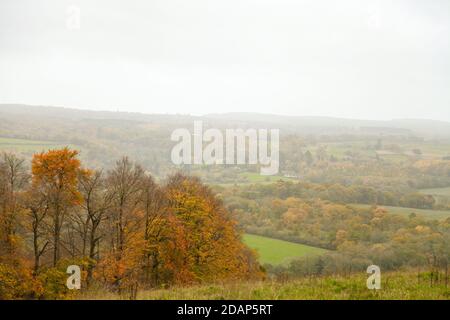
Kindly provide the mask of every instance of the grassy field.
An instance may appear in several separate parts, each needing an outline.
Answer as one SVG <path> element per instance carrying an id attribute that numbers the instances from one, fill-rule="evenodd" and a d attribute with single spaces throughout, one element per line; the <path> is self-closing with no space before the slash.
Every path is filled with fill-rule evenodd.
<path id="1" fill-rule="evenodd" d="M 165 289 L 142 291 L 138 293 L 138 299 L 145 300 L 246 300 L 310 300 L 381 300 L 385 299 L 404 300 L 418 299 L 423 300 L 450 300 L 450 287 L 446 288 L 444 283 L 431 286 L 425 277 L 418 277 L 416 272 L 412 271 L 405 272 L 381 273 L 381 290 L 368 290 L 366 284 L 368 275 L 363 271 L 348 277 L 334 276 L 315 278 L 305 278 L 283 282 L 270 281 L 256 282 L 248 282 L 202 285 L 190 287 L 177 287 Z M 79 299 L 120 299 L 121 297 L 111 293 L 99 292 L 94 291 L 80 294 Z"/>
<path id="2" fill-rule="evenodd" d="M 336 157 L 340 159 L 346 157 L 348 152 L 367 158 L 373 158 L 378 156 L 387 161 L 402 162 L 418 157 L 411 150 L 418 149 L 422 151 L 421 158 L 430 159 L 441 159 L 442 157 L 450 155 L 450 144 L 446 143 L 410 143 L 399 143 L 400 151 L 380 150 L 375 150 L 369 145 L 373 145 L 375 141 L 370 142 L 363 140 L 348 140 L 350 141 L 338 142 L 331 142 L 321 143 L 317 145 L 308 145 L 305 149 L 315 154 L 319 146 L 325 148 L 328 154 Z"/>
<path id="3" fill-rule="evenodd" d="M 425 157 L 430 157 L 441 158 L 445 156 L 449 156 L 450 154 L 450 144 L 442 142 L 441 143 L 431 142 L 426 142 L 424 143 L 416 144 L 418 143 L 409 144 L 402 144 L 401 147 L 408 151 L 415 149 L 420 149 Z"/>
<path id="4" fill-rule="evenodd" d="M 39 152 L 45 150 L 65 147 L 67 145 L 60 144 L 50 141 L 28 140 L 22 139 L 6 138 L 0 137 L 0 150 L 20 152 Z M 72 148 L 75 146 L 68 146 Z"/>
<path id="5" fill-rule="evenodd" d="M 320 248 L 284 241 L 265 237 L 254 235 L 246 234 L 243 239 L 246 244 L 257 251 L 259 255 L 260 263 L 263 264 L 267 263 L 274 265 L 281 264 L 295 258 L 301 257 L 307 255 L 315 255 L 324 253 L 326 250 Z"/>
<path id="6" fill-rule="evenodd" d="M 276 182 L 280 180 L 285 181 L 293 181 L 293 179 L 280 176 L 266 176 L 262 175 L 259 173 L 252 173 L 248 172 L 246 173 L 242 173 L 241 176 L 246 178 L 248 179 L 250 183 L 271 183 Z"/>
<path id="7" fill-rule="evenodd" d="M 428 219 L 432 219 L 443 220 L 450 217 L 450 211 L 440 210 L 435 210 L 419 209 L 402 207 L 382 206 L 378 206 L 386 209 L 389 213 L 402 215 L 408 217 L 411 213 L 415 213 L 418 216 Z M 351 206 L 362 208 L 370 208 L 372 205 L 360 204 L 351 204 Z"/>
<path id="8" fill-rule="evenodd" d="M 332 155 L 340 159 L 347 157 L 347 153 L 357 154 L 364 157 L 373 158 L 377 155 L 374 150 L 370 150 L 366 148 L 366 142 L 357 140 L 354 141 L 350 140 L 345 142 L 333 142 L 321 143 L 317 145 L 309 145 L 304 149 L 309 151 L 313 154 L 316 154 L 319 147 L 324 148 L 328 155 Z"/>
<path id="9" fill-rule="evenodd" d="M 237 185 L 241 185 L 262 184 L 268 184 L 276 182 L 281 180 L 284 181 L 298 181 L 296 180 L 297 179 L 280 176 L 275 175 L 273 176 L 266 176 L 262 175 L 259 173 L 246 172 L 240 174 L 239 173 L 240 177 L 246 179 L 246 181 L 231 183 L 222 183 L 216 184 L 223 187 L 227 187 Z"/>
<path id="10" fill-rule="evenodd" d="M 450 196 L 450 187 L 446 187 L 448 188 L 443 188 L 425 189 L 421 189 L 420 192 L 422 193 L 431 195 L 436 196 Z"/>

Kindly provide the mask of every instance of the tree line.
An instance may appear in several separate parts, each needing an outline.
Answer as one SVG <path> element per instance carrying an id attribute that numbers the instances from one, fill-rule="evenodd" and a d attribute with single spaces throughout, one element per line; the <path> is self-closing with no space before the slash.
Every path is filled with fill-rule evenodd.
<path id="1" fill-rule="evenodd" d="M 0 298 L 60 298 L 69 294 L 65 285 L 67 265 L 81 265 L 84 287 L 100 285 L 120 293 L 127 292 L 131 298 L 135 297 L 138 287 L 152 288 L 177 284 L 182 285 L 219 280 L 261 277 L 262 273 L 254 252 L 243 245 L 237 223 L 210 189 L 196 178 L 177 173 L 170 176 L 163 182 L 158 183 L 144 168 L 124 157 L 109 171 L 94 170 L 83 167 L 77 151 L 64 148 L 33 155 L 30 171 L 25 161 L 13 154 L 4 153 L 0 162 Z"/>
<path id="2" fill-rule="evenodd" d="M 433 196 L 416 192 L 404 192 L 382 188 L 378 188 L 362 185 L 352 185 L 348 186 L 336 183 L 330 184 L 323 184 L 303 182 L 281 181 L 281 180 L 274 184 L 255 184 L 241 188 L 236 188 L 230 192 L 248 199 L 257 199 L 272 196 L 282 199 L 286 199 L 292 197 L 307 199 L 317 198 L 343 204 L 354 203 L 375 205 L 394 206 L 422 209 L 447 209 L 447 207 L 439 206 Z"/>

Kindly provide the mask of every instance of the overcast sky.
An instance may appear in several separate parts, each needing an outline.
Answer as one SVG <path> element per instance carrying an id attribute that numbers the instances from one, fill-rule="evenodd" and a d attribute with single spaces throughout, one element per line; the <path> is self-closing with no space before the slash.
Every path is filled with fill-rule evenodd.
<path id="1" fill-rule="evenodd" d="M 314 115 L 374 119 L 409 118 L 424 118 L 450 121 L 450 0 L 340 0 L 121 0 L 0 0 L 0 103 L 18 103 L 61 106 L 100 110 L 138 111 L 148 113 L 183 113 L 200 114 L 238 111 L 310 116 Z M 77 11 L 79 7 L 80 23 L 77 29 Z"/>

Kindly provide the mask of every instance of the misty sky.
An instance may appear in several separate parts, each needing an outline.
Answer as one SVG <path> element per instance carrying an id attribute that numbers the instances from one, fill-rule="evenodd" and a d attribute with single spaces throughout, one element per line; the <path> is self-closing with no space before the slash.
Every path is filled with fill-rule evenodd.
<path id="1" fill-rule="evenodd" d="M 238 111 L 310 116 L 314 115 L 374 119 L 409 118 L 424 118 L 450 121 L 450 1 L 446 0 L 341 0 L 134 0 L 130 1 L 96 0 L 0 0 L 0 103 L 18 103 L 61 106 L 100 110 L 138 111 L 148 113 L 183 113 L 200 114 Z M 80 9 L 80 29 L 77 29 L 76 8 Z"/>

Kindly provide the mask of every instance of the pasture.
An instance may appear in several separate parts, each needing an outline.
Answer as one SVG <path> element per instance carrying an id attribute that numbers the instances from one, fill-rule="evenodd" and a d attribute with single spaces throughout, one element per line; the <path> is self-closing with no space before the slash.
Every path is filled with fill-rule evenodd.
<path id="1" fill-rule="evenodd" d="M 258 252 L 261 265 L 262 264 L 270 264 L 275 265 L 285 263 L 292 259 L 309 255 L 317 255 L 325 253 L 327 250 L 319 248 L 301 244 L 260 236 L 248 234 L 244 234 L 243 240 L 246 245 Z"/>

